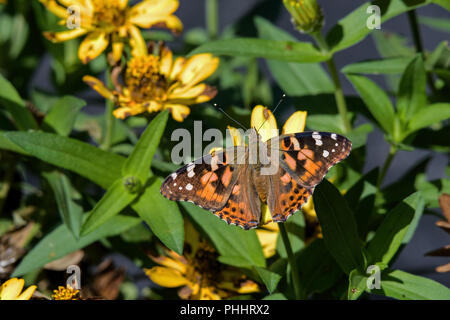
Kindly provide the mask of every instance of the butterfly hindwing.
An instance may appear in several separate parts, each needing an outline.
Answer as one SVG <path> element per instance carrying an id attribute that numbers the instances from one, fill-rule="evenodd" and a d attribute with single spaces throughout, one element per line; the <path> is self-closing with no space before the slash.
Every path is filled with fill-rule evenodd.
<path id="1" fill-rule="evenodd" d="M 239 169 L 239 176 L 237 181 L 232 188 L 230 197 L 223 208 L 217 211 L 213 211 L 214 214 L 229 224 L 233 224 L 241 227 L 245 229 L 249 229 L 257 227 L 259 225 L 261 217 L 261 205 L 255 185 L 252 180 L 251 167 L 243 164 Z"/>
<path id="2" fill-rule="evenodd" d="M 274 222 L 282 222 L 286 221 L 288 217 L 300 209 L 307 201 L 312 194 L 313 190 L 302 186 L 296 182 L 296 180 L 292 178 L 288 172 L 281 167 L 279 167 L 277 175 L 269 176 L 267 203 L 270 210 Z"/>

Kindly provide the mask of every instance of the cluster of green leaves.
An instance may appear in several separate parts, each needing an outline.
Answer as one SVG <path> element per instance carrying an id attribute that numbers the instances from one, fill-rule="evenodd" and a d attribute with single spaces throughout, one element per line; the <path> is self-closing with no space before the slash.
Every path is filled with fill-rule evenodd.
<path id="1" fill-rule="evenodd" d="M 400 299 L 450 299 L 450 290 L 435 281 L 391 268 L 393 261 L 412 237 L 422 215 L 436 206 L 439 194 L 450 191 L 449 179 L 427 182 L 424 177 L 427 158 L 389 186 L 382 186 L 385 170 L 362 173 L 365 162 L 367 136 L 375 126 L 382 130 L 394 156 L 397 151 L 423 148 L 440 152 L 447 151 L 449 128 L 444 122 L 450 117 L 448 59 L 450 50 L 445 41 L 430 53 L 415 53 L 397 35 L 386 37 L 375 31 L 374 38 L 382 59 L 356 62 L 340 70 L 353 85 L 360 96 L 345 96 L 352 128 L 347 130 L 334 102 L 335 83 L 320 63 L 331 61 L 335 53 L 349 48 L 365 39 L 371 31 L 366 25 L 368 1 L 340 20 L 325 37 L 326 48 L 319 48 L 312 43 L 299 41 L 272 23 L 280 9 L 280 1 L 266 0 L 218 36 L 201 29 L 186 32 L 181 54 L 207 52 L 222 56 L 220 67 L 213 79 L 219 90 L 218 102 L 229 107 L 230 113 L 242 123 L 249 123 L 249 111 L 236 106 L 272 103 L 272 95 L 281 89 L 297 108 L 308 111 L 307 128 L 345 134 L 354 143 L 351 157 L 328 173 L 334 184 L 324 180 L 314 191 L 314 204 L 324 237 L 305 245 L 306 223 L 302 215 L 296 214 L 287 221 L 286 228 L 298 268 L 301 298 L 320 298 L 353 299 L 372 293 Z M 43 41 L 45 49 L 36 53 L 35 60 L 46 50 L 52 54 L 53 81 L 58 95 L 24 90 L 26 75 L 10 77 L 13 70 L 2 64 L 0 81 L 0 151 L 14 156 L 9 165 L 19 172 L 22 184 L 20 208 L 31 204 L 40 210 L 33 216 L 42 226 L 42 238 L 38 240 L 16 268 L 12 276 L 34 274 L 48 263 L 99 241 L 112 250 L 121 251 L 140 266 L 147 266 L 143 251 L 136 253 L 135 243 L 148 246 L 158 241 L 179 254 L 183 254 L 184 236 L 184 218 L 189 219 L 217 250 L 220 262 L 237 267 L 267 288 L 266 299 L 295 298 L 286 249 L 279 238 L 276 256 L 265 260 L 256 232 L 229 226 L 201 208 L 188 203 L 172 203 L 159 194 L 162 178 L 177 167 L 170 162 L 170 130 L 181 125 L 170 121 L 167 112 L 160 113 L 147 123 L 146 119 L 134 118 L 124 121 L 114 120 L 109 150 L 101 148 L 107 124 L 103 117 L 84 112 L 85 101 L 73 96 L 83 74 L 105 70 L 104 56 L 83 67 L 76 58 L 77 39 L 60 46 Z M 433 2 L 449 9 L 445 2 L 427 0 L 406 2 L 401 0 L 373 1 L 382 8 L 382 22 Z M 204 119 L 203 126 L 224 128 L 229 121 L 208 105 L 195 107 L 192 115 L 182 125 L 191 130 L 193 119 Z M 20 15 L 33 15 L 38 30 L 49 29 L 53 19 L 39 4 L 24 5 Z M 2 29 L 0 40 L 16 42 L 8 52 L 11 58 L 18 58 L 28 36 L 26 32 L 15 38 Z M 381 271 L 381 289 L 369 289 L 367 268 L 375 264 Z M 264 58 L 277 85 L 273 88 L 259 69 L 256 58 Z M 386 92 L 367 76 L 383 75 L 393 92 Z M 423 18 L 422 23 L 449 32 L 448 25 L 438 19 Z M 38 192 L 27 180 L 28 173 L 40 177 L 42 192 Z M 171 40 L 170 34 L 149 32 L 145 39 Z M 364 116 L 369 122 L 355 128 L 356 116 Z M 16 25 L 24 18 L 11 18 L 7 22 Z M 32 30 L 34 25 L 25 24 L 24 30 Z M 1 15 L 11 16 L 10 12 L 2 10 Z M 238 71 L 243 67 L 247 69 L 245 75 Z M 137 131 L 145 127 L 138 139 Z M 150 228 L 139 228 L 143 222 Z M 427 95 L 427 82 L 432 92 Z"/>

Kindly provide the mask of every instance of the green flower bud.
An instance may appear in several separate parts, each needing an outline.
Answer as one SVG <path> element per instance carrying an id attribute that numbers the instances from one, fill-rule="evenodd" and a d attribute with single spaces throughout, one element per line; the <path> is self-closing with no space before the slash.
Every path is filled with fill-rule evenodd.
<path id="1" fill-rule="evenodd" d="M 136 193 L 140 192 L 142 187 L 141 183 L 139 179 L 133 176 L 128 176 L 123 178 L 123 184 L 125 188 L 128 192 L 133 194 Z"/>
<path id="2" fill-rule="evenodd" d="M 283 0 L 284 5 L 290 13 L 292 17 L 292 21 L 298 31 L 305 33 L 313 33 L 320 30 L 323 24 L 323 16 L 321 8 L 318 4 L 316 0 Z"/>

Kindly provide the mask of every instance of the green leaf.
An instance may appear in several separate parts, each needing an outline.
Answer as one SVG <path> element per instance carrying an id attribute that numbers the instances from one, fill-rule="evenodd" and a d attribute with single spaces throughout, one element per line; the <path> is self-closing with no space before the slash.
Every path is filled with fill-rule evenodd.
<path id="1" fill-rule="evenodd" d="M 295 214 L 288 219 L 285 223 L 285 225 L 291 247 L 294 253 L 300 251 L 305 245 L 304 241 L 305 237 L 305 220 L 303 214 Z M 277 237 L 276 249 L 278 254 L 282 257 L 287 259 L 287 252 L 281 237 Z"/>
<path id="2" fill-rule="evenodd" d="M 391 102 L 385 92 L 372 81 L 363 76 L 357 75 L 346 75 L 361 96 L 367 107 L 380 126 L 388 133 L 393 133 L 394 120 L 395 116 L 394 109 Z"/>
<path id="3" fill-rule="evenodd" d="M 69 180 L 67 176 L 57 171 L 52 171 L 54 172 L 43 173 L 43 176 L 47 179 L 55 195 L 56 202 L 63 222 L 72 233 L 75 238 L 78 238 L 80 231 L 83 213 L 83 209 L 80 205 L 76 203 L 74 199 L 72 187 Z"/>
<path id="4" fill-rule="evenodd" d="M 86 235 L 95 230 L 120 212 L 136 198 L 137 194 L 128 192 L 124 186 L 124 182 L 122 179 L 118 179 L 109 187 L 103 196 L 88 215 L 81 228 L 81 235 Z"/>
<path id="5" fill-rule="evenodd" d="M 53 165 L 70 170 L 90 180 L 106 189 L 115 181 L 121 177 L 120 169 L 124 161 L 123 157 L 103 151 L 91 145 L 77 140 L 48 133 L 38 132 L 8 132 L 3 135 L 29 154 Z"/>
<path id="6" fill-rule="evenodd" d="M 132 207 L 149 226 L 156 237 L 158 237 L 164 244 L 166 246 L 179 254 L 182 254 L 184 243 L 184 225 L 181 213 L 176 202 L 167 200 L 160 193 L 161 181 L 158 177 L 153 177 L 148 182 L 144 192 L 132 205 Z"/>
<path id="7" fill-rule="evenodd" d="M 123 165 L 122 170 L 122 174 L 124 177 L 131 176 L 138 178 L 143 185 L 149 177 L 151 164 L 154 155 L 159 144 L 168 119 L 168 110 L 166 110 L 158 114 L 151 122 L 141 136 L 132 152 Z"/>
<path id="8" fill-rule="evenodd" d="M 325 179 L 316 187 L 313 198 L 316 211 L 323 233 L 325 244 L 332 255 L 338 263 L 343 271 L 348 274 L 354 269 L 364 270 L 365 263 L 361 245 L 358 235 L 355 219 L 351 210 L 348 206 L 346 200 L 334 186 Z"/>
<path id="9" fill-rule="evenodd" d="M 447 10 L 450 11 L 450 2 L 447 1 L 449 0 L 432 0 L 432 2 L 436 4 L 441 6 Z"/>
<path id="10" fill-rule="evenodd" d="M 418 130 L 440 122 L 446 120 L 450 118 L 450 103 L 437 103 L 431 105 L 424 108 L 412 117 L 409 123 L 409 132 L 413 132 Z"/>
<path id="11" fill-rule="evenodd" d="M 365 123 L 353 129 L 348 133 L 347 132 L 346 136 L 352 143 L 352 149 L 356 149 L 365 145 L 366 145 L 367 140 L 369 132 L 370 134 L 373 130 L 373 126 L 369 123 Z"/>
<path id="12" fill-rule="evenodd" d="M 38 126 L 30 111 L 27 108 L 25 103 L 20 96 L 16 90 L 10 82 L 0 74 L 0 105 L 4 106 L 9 113 L 10 113 L 17 128 L 21 130 L 36 129 L 38 128 Z"/>
<path id="13" fill-rule="evenodd" d="M 376 0 L 374 1 L 366 2 L 338 22 L 327 34 L 326 39 L 333 53 L 352 46 L 361 41 L 373 30 L 368 28 L 367 23 L 371 13 L 367 13 L 367 8 L 371 5 L 375 5 L 379 7 L 381 12 L 381 23 L 382 23 L 396 16 L 411 10 L 425 5 L 431 3 L 431 0 L 416 0 L 412 1 L 396 0 Z"/>
<path id="14" fill-rule="evenodd" d="M 446 65 L 447 67 L 450 62 L 449 63 L 450 49 L 448 43 L 448 41 L 443 41 L 428 55 L 427 55 L 425 63 L 425 69 L 428 70 L 432 70 L 435 68 L 439 68 L 441 64 L 445 67 Z"/>
<path id="15" fill-rule="evenodd" d="M 121 215 L 114 217 L 102 226 L 95 232 L 82 237 L 78 241 L 72 234 L 65 225 L 61 225 L 49 233 L 37 244 L 33 248 L 23 259 L 14 272 L 12 277 L 20 276 L 37 269 L 52 261 L 60 258 L 72 252 L 85 247 L 92 243 L 101 239 L 119 234 L 136 225 L 142 221 L 138 218 Z"/>
<path id="16" fill-rule="evenodd" d="M 355 270 L 352 270 L 349 276 L 349 284 L 347 298 L 349 300 L 355 300 L 365 291 L 367 284 L 367 276 L 363 274 L 361 274 L 358 270 L 354 269 Z"/>
<path id="17" fill-rule="evenodd" d="M 403 72 L 411 60 L 409 57 L 398 57 L 394 58 L 389 58 L 377 60 L 373 60 L 354 63 L 346 66 L 340 71 L 347 74 L 372 74 L 376 75 L 383 74 L 399 74 Z"/>
<path id="18" fill-rule="evenodd" d="M 209 212 L 189 203 L 181 202 L 182 206 L 203 233 L 206 234 L 220 254 L 221 258 L 225 258 L 228 264 L 234 265 L 240 267 L 265 267 L 265 260 L 259 240 L 254 230 L 245 230 L 236 226 L 228 225 Z"/>
<path id="19" fill-rule="evenodd" d="M 442 18 L 430 17 L 420 16 L 418 21 L 422 24 L 439 31 L 450 33 L 450 22 L 448 19 Z"/>
<path id="20" fill-rule="evenodd" d="M 86 105 L 85 101 L 71 96 L 65 96 L 60 99 L 54 104 L 49 112 L 44 119 L 43 124 L 43 128 L 47 131 L 52 131 L 62 136 L 68 136 L 72 130 L 75 123 L 76 118 L 80 109 Z"/>
<path id="21" fill-rule="evenodd" d="M 369 243 L 367 249 L 372 264 L 380 262 L 383 264 L 387 265 L 395 255 L 402 244 L 406 233 L 412 222 L 414 221 L 416 216 L 421 216 L 424 209 L 424 200 L 420 193 L 421 192 L 416 192 L 405 199 L 387 214 L 378 228 L 373 239 Z"/>
<path id="22" fill-rule="evenodd" d="M 303 292 L 303 296 L 307 297 L 309 295 L 315 293 L 321 293 L 331 288 L 343 275 L 343 273 L 339 267 L 339 266 L 326 247 L 323 239 L 316 239 L 296 255 L 297 266 L 298 266 L 300 277 L 301 289 Z"/>
<path id="23" fill-rule="evenodd" d="M 410 62 L 402 76 L 398 90 L 397 101 L 397 106 L 398 112 L 402 119 L 408 120 L 422 110 L 427 105 L 426 88 L 426 74 L 423 60 L 420 54 L 419 54 Z"/>
<path id="24" fill-rule="evenodd" d="M 287 298 L 281 293 L 274 293 L 276 294 L 272 294 L 267 296 L 262 299 L 263 300 L 287 300 Z"/>
<path id="25" fill-rule="evenodd" d="M 274 60 L 266 60 L 271 73 L 283 91 L 290 96 L 316 95 L 316 94 L 333 92 L 333 85 L 327 74 L 320 64 L 292 63 L 285 62 Z M 272 24 L 270 21 L 260 17 L 254 19 L 260 38 L 270 40 L 295 41 L 297 40 L 288 33 Z"/>
<path id="26" fill-rule="evenodd" d="M 265 268 L 259 267 L 255 267 L 256 270 L 261 279 L 264 283 L 268 291 L 272 294 L 276 289 L 278 284 L 282 277 L 282 276 L 277 273 L 276 273 Z"/>
<path id="27" fill-rule="evenodd" d="M 380 293 L 386 296 L 402 300 L 450 300 L 450 289 L 439 283 L 433 280 L 415 275 L 399 270 L 394 270 L 386 274 L 382 273 L 381 284 L 381 290 L 373 290 L 374 293 Z"/>
<path id="28" fill-rule="evenodd" d="M 236 38 L 232 39 L 227 39 L 212 41 L 204 44 L 191 51 L 189 56 L 200 53 L 211 53 L 215 55 L 241 56 L 270 59 L 293 62 L 319 62 L 328 60 L 330 56 L 318 50 L 310 43 L 288 41 L 268 40 L 252 38 Z"/>
<path id="29" fill-rule="evenodd" d="M 25 155 L 29 155 L 26 151 L 21 148 L 6 137 L 7 132 L 4 131 L 0 131 L 0 149 L 1 149 L 12 151 L 21 154 Z"/>

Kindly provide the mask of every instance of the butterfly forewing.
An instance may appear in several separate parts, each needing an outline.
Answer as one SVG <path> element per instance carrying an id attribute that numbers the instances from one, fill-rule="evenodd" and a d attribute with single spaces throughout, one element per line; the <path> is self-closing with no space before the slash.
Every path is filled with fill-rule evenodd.
<path id="1" fill-rule="evenodd" d="M 351 142 L 346 138 L 340 135 L 334 133 L 320 132 L 304 132 L 295 134 L 283 135 L 273 139 L 278 139 L 279 146 L 280 166 L 294 179 L 302 186 L 308 188 L 312 188 L 322 181 L 329 169 L 336 164 L 347 157 L 351 149 Z"/>
<path id="2" fill-rule="evenodd" d="M 238 170 L 239 162 L 236 158 L 239 154 L 235 147 L 213 154 L 209 154 L 186 165 L 176 171 L 167 177 L 163 183 L 161 189 L 161 194 L 170 200 L 192 202 L 201 207 L 210 210 L 218 210 L 224 207 L 231 194 L 233 186 L 236 182 L 240 171 Z"/>

